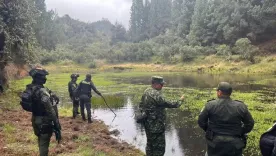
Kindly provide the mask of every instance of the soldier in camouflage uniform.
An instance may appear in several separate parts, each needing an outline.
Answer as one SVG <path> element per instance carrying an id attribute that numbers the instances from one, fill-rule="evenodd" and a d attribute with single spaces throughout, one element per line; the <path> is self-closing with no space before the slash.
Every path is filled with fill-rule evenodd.
<path id="1" fill-rule="evenodd" d="M 250 132 L 253 128 L 254 124 L 254 121 L 246 105 L 242 101 L 232 100 L 230 97 L 232 92 L 232 88 L 230 84 L 226 82 L 220 82 L 217 89 L 217 94 L 218 98 L 213 100 L 209 100 L 205 106 L 202 110 L 199 116 L 198 121 L 199 126 L 206 132 L 207 150 L 208 156 L 242 156 L 242 151 L 246 144 L 246 139 L 245 134 Z"/>
<path id="2" fill-rule="evenodd" d="M 72 101 L 73 105 L 73 118 L 76 118 L 77 114 L 80 114 L 78 113 L 79 103 L 79 98 L 74 95 L 75 93 L 73 92 L 77 89 L 78 85 L 76 82 L 78 77 L 80 76 L 77 74 L 72 74 L 71 76 L 71 80 L 68 84 L 68 89 L 69 95 Z"/>
<path id="3" fill-rule="evenodd" d="M 48 150 L 50 142 L 50 139 L 52 135 L 53 131 L 55 131 L 56 137 L 59 141 L 61 138 L 61 127 L 56 113 L 51 102 L 50 98 L 50 90 L 49 90 L 43 86 L 46 82 L 46 75 L 48 75 L 47 71 L 41 68 L 35 68 L 37 69 L 32 69 L 29 73 L 33 80 L 31 84 L 27 85 L 27 87 L 36 87 L 33 97 L 32 112 L 32 124 L 34 131 L 35 135 L 38 137 L 38 141 L 39 149 L 40 156 L 48 156 Z"/>
<path id="4" fill-rule="evenodd" d="M 167 101 L 163 96 L 161 91 L 164 84 L 165 83 L 162 77 L 155 76 L 153 77 L 152 78 L 152 87 L 149 88 L 145 90 L 140 103 L 139 108 L 142 114 L 145 114 L 145 118 L 143 122 L 147 138 L 146 155 L 149 156 L 163 156 L 165 152 L 165 121 L 166 117 L 165 108 L 176 108 L 180 107 L 182 100 L 183 102 L 184 96 L 180 97 L 180 101 L 172 102 Z"/>

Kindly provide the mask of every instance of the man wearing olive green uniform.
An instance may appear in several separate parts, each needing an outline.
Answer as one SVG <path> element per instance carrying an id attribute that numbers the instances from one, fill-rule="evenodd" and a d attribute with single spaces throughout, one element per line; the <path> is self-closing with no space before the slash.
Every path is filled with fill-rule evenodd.
<path id="1" fill-rule="evenodd" d="M 146 115 L 146 118 L 143 123 L 145 130 L 147 138 L 146 155 L 149 156 L 163 156 L 165 152 L 165 121 L 166 117 L 165 108 L 176 108 L 180 107 L 181 103 L 181 102 L 184 98 L 183 95 L 180 99 L 180 101 L 174 102 L 170 102 L 164 99 L 164 98 L 161 91 L 164 84 L 165 83 L 162 77 L 155 76 L 153 77 L 152 78 L 152 87 L 149 88 L 145 90 L 140 103 L 139 108 L 141 112 L 141 113 Z"/>
<path id="2" fill-rule="evenodd" d="M 29 73 L 33 80 L 31 84 L 27 85 L 27 87 L 32 87 L 34 91 L 33 93 L 32 116 L 32 124 L 34 131 L 35 135 L 38 137 L 38 141 L 39 149 L 40 156 L 48 156 L 48 151 L 51 135 L 52 137 L 53 129 L 55 129 L 58 140 L 62 139 L 61 138 L 61 131 L 60 133 L 61 128 L 57 115 L 52 105 L 50 98 L 50 90 L 49 90 L 43 86 L 46 82 L 46 75 L 48 75 L 47 71 L 41 68 L 36 68 L 38 69 L 32 69 Z"/>
<path id="3" fill-rule="evenodd" d="M 218 99 L 208 101 L 207 103 L 201 112 L 198 119 L 198 124 L 206 133 L 207 150 L 208 156 L 242 156 L 242 151 L 246 144 L 246 140 L 244 136 L 252 130 L 254 125 L 254 121 L 247 107 L 243 102 L 231 99 L 232 88 L 230 84 L 226 82 L 222 82 L 218 84 L 217 93 Z"/>

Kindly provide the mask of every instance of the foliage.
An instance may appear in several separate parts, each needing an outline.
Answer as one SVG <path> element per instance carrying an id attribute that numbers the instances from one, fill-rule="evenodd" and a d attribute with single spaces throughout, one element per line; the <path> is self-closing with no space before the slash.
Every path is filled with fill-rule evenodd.
<path id="1" fill-rule="evenodd" d="M 182 58 L 182 59 L 184 62 L 188 61 L 192 61 L 198 54 L 196 50 L 194 50 L 196 49 L 190 46 L 185 46 L 181 48 L 180 51 Z"/>
<path id="2" fill-rule="evenodd" d="M 236 53 L 240 54 L 242 58 L 247 60 L 253 63 L 255 63 L 254 58 L 254 57 L 257 53 L 258 52 L 258 48 L 252 45 L 251 46 L 251 41 L 247 38 L 242 38 L 236 41 L 234 51 L 235 49 Z"/>
<path id="3" fill-rule="evenodd" d="M 1 73 L 7 62 L 13 62 L 17 64 L 32 62 L 38 62 L 45 64 L 62 60 L 68 60 L 83 64 L 88 64 L 92 61 L 97 60 L 105 60 L 110 63 L 127 62 L 136 62 L 156 60 L 157 62 L 176 63 L 182 61 L 191 61 L 201 55 L 206 56 L 212 54 L 223 55 L 227 60 L 231 60 L 232 53 L 241 55 L 241 59 L 248 60 L 254 63 L 254 57 L 257 53 L 258 49 L 252 45 L 270 39 L 276 32 L 276 27 L 275 10 L 276 4 L 273 0 L 251 1 L 215 0 L 210 1 L 198 0 L 133 0 L 131 10 L 130 27 L 128 31 L 123 25 L 118 22 L 113 24 L 107 19 L 103 19 L 92 23 L 88 23 L 73 19 L 69 15 L 59 16 L 52 10 L 46 11 L 45 0 L 18 0 L 12 1 L 4 0 L 0 4 L 0 70 Z M 0 80 L 5 81 L 1 75 Z"/>
<path id="4" fill-rule="evenodd" d="M 215 54 L 223 56 L 228 60 L 230 59 L 232 54 L 231 49 L 231 47 L 227 45 L 223 44 L 224 45 L 220 45 L 216 47 L 217 53 Z"/>

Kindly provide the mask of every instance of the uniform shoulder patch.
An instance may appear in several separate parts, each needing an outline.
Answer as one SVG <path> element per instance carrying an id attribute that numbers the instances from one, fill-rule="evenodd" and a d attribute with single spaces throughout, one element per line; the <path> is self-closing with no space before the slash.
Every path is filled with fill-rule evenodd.
<path id="1" fill-rule="evenodd" d="M 48 96 L 43 96 L 41 99 L 41 101 L 45 103 L 48 102 L 49 98 Z"/>
<path id="2" fill-rule="evenodd" d="M 215 100 L 214 97 L 213 99 L 207 100 L 207 102 L 209 102 Z"/>

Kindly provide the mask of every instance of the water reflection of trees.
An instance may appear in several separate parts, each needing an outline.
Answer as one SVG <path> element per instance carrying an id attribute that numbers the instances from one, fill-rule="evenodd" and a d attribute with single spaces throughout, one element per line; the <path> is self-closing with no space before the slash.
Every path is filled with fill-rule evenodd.
<path id="1" fill-rule="evenodd" d="M 179 142 L 180 145 L 183 151 L 184 154 L 188 156 L 192 156 L 203 155 L 203 151 L 205 150 L 205 139 L 204 139 L 202 130 L 198 127 L 196 122 L 193 117 L 192 117 L 190 112 L 186 111 L 182 111 L 178 109 L 174 109 L 176 110 L 168 110 L 167 113 L 167 122 L 166 120 L 168 130 L 175 128 L 178 134 Z"/>
<path id="2" fill-rule="evenodd" d="M 178 75 L 176 74 L 164 75 L 165 81 L 167 82 L 167 86 L 172 87 L 184 87 L 205 88 L 216 88 L 219 82 L 224 81 L 230 82 L 233 86 L 235 90 L 246 91 L 255 90 L 259 90 L 265 87 L 269 87 L 268 85 L 252 84 L 249 83 L 257 80 L 261 80 L 265 78 L 266 78 L 267 80 L 268 76 L 257 75 L 253 75 L 223 74 L 204 74 L 190 73 L 188 74 Z M 126 83 L 137 84 L 149 84 L 149 79 L 148 75 L 143 77 L 129 78 L 127 79 L 121 80 Z"/>

